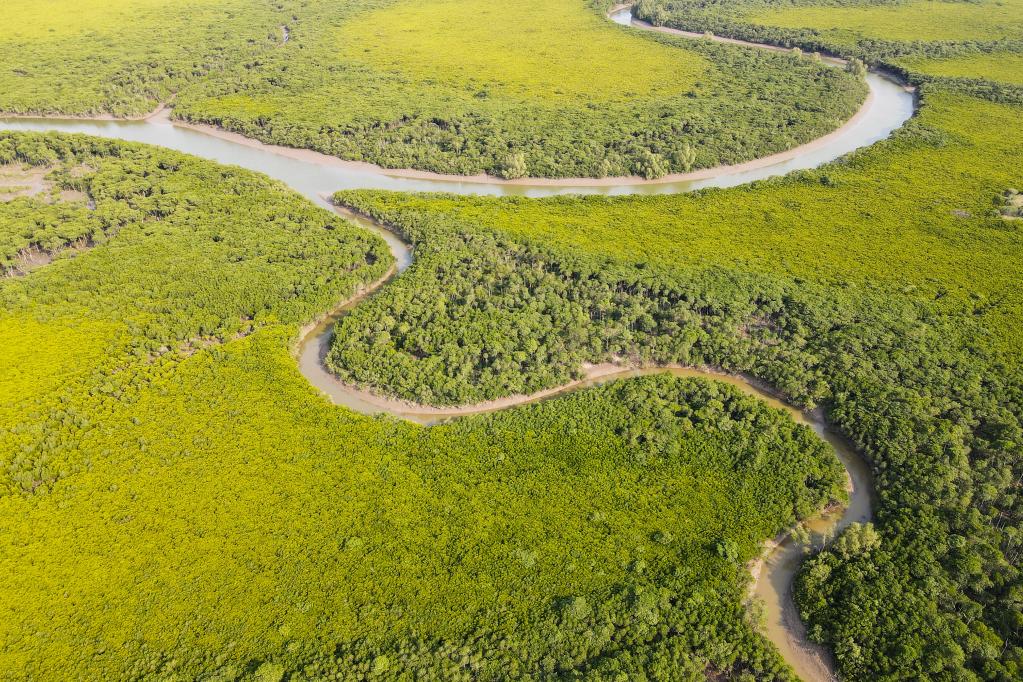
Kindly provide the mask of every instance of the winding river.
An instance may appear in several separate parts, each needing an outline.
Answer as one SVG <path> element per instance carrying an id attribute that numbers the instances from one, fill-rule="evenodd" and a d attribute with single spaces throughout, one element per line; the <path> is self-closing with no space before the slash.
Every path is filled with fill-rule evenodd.
<path id="1" fill-rule="evenodd" d="M 391 398 L 344 383 L 326 367 L 325 362 L 338 320 L 412 264 L 412 249 L 389 229 L 368 217 L 342 208 L 334 207 L 343 217 L 386 239 L 397 264 L 382 278 L 360 291 L 322 319 L 302 330 L 295 351 L 301 373 L 335 404 L 368 415 L 385 413 L 427 426 L 462 417 L 482 414 L 547 400 L 589 387 L 620 379 L 663 373 L 681 377 L 709 378 L 729 384 L 775 408 L 785 411 L 798 423 L 808 426 L 831 447 L 846 471 L 849 502 L 845 507 L 832 507 L 801 524 L 810 532 L 810 545 L 820 547 L 832 536 L 852 523 L 870 521 L 873 505 L 872 475 L 868 465 L 841 436 L 827 424 L 822 410 L 804 411 L 784 402 L 766 386 L 752 377 L 724 373 L 713 369 L 670 365 L 643 367 L 621 366 L 609 363 L 584 366 L 584 379 L 528 395 L 515 395 L 478 404 L 453 407 L 434 407 Z M 836 681 L 830 651 L 809 641 L 793 598 L 792 586 L 808 547 L 795 543 L 786 533 L 766 543 L 763 554 L 749 566 L 753 578 L 749 598 L 758 600 L 764 607 L 763 634 L 774 643 L 784 658 L 802 679 L 814 682 Z"/>
<path id="2" fill-rule="evenodd" d="M 223 163 L 241 166 L 276 178 L 321 205 L 331 206 L 325 197 L 339 189 L 384 189 L 410 192 L 439 191 L 466 194 L 548 196 L 563 194 L 634 194 L 679 193 L 707 187 L 728 187 L 815 167 L 887 137 L 913 115 L 916 103 L 912 92 L 882 73 L 868 73 L 869 95 L 857 114 L 840 128 L 819 139 L 784 152 L 742 164 L 714 168 L 647 181 L 639 178 L 499 180 L 488 176 L 460 177 L 410 170 L 393 170 L 362 163 L 348 162 L 311 151 L 268 145 L 217 129 L 174 122 L 163 107 L 142 120 L 120 120 L 37 118 L 0 118 L 0 130 L 73 132 L 159 145 Z M 337 319 L 412 264 L 412 248 L 391 231 L 365 217 L 333 209 L 385 239 L 396 260 L 396 267 L 322 320 L 304 329 L 297 350 L 301 373 L 336 403 L 369 415 L 384 412 L 425 425 L 459 416 L 487 412 L 546 399 L 607 381 L 664 371 L 683 377 L 701 376 L 724 381 L 792 415 L 795 420 L 809 426 L 832 447 L 849 474 L 850 504 L 843 509 L 831 509 L 807 522 L 816 543 L 851 523 L 870 519 L 872 506 L 871 474 L 865 462 L 826 424 L 820 411 L 804 412 L 787 405 L 754 380 L 707 370 L 678 367 L 633 368 L 608 365 L 586 366 L 586 379 L 528 396 L 515 396 L 478 405 L 455 408 L 433 408 L 401 402 L 345 385 L 327 370 L 323 362 Z M 801 678 L 817 681 L 834 680 L 829 653 L 808 641 L 791 596 L 792 582 L 804 555 L 803 549 L 784 537 L 767 544 L 763 557 L 751 567 L 754 579 L 750 592 L 766 605 L 765 633 Z M 622 25 L 704 39 L 701 35 L 652 26 L 633 19 L 629 5 L 618 5 L 607 16 Z M 713 36 L 722 42 L 749 44 Z M 762 49 L 781 49 L 758 44 Z"/>

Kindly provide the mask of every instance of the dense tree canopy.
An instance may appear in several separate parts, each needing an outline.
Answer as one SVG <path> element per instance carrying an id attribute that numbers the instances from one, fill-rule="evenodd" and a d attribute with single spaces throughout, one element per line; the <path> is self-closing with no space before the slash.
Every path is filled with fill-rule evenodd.
<path id="1" fill-rule="evenodd" d="M 1020 485 L 1023 480 L 1023 376 L 1020 363 L 1023 247 L 1017 221 L 1006 215 L 1023 164 L 1013 131 L 1023 131 L 1021 106 L 991 103 L 933 84 L 925 89 L 920 116 L 891 140 L 822 169 L 747 187 L 672 197 L 497 199 L 367 192 L 340 192 L 335 199 L 375 216 L 406 234 L 416 246 L 417 262 L 388 289 L 340 323 L 330 361 L 343 378 L 406 398 L 441 404 L 488 398 L 566 381 L 587 361 L 675 362 L 713 365 L 754 374 L 803 404 L 820 406 L 872 463 L 880 498 L 875 529 L 845 538 L 810 562 L 799 584 L 798 599 L 812 636 L 835 650 L 840 672 L 851 678 L 1017 679 L 1021 669 Z"/>
<path id="2" fill-rule="evenodd" d="M 1016 70 L 1019 1 L 938 2 L 643 0 L 635 11 L 655 23 L 802 48 L 804 55 L 768 53 L 624 32 L 571 4 L 550 5 L 566 35 L 617 41 L 645 67 L 627 95 L 595 76 L 585 50 L 559 52 L 550 74 L 526 67 L 537 51 L 482 66 L 493 88 L 419 58 L 434 45 L 423 32 L 405 41 L 383 29 L 471 24 L 489 8 L 461 1 L 337 3 L 210 1 L 201 13 L 161 12 L 161 1 L 105 3 L 47 25 L 34 4 L 17 0 L 4 9 L 18 27 L 1 38 L 0 110 L 139 113 L 175 93 L 178 114 L 264 139 L 382 163 L 503 176 L 649 174 L 750 158 L 821 134 L 850 113 L 864 93 L 856 72 L 823 68 L 808 53 L 824 50 L 900 72 L 920 88 L 921 112 L 893 138 L 822 168 L 748 186 L 669 197 L 502 199 L 348 191 L 334 198 L 391 225 L 414 243 L 415 264 L 338 324 L 328 363 L 343 379 L 391 396 L 445 406 L 552 387 L 578 376 L 585 362 L 704 364 L 753 375 L 806 407 L 818 407 L 871 463 L 879 500 L 873 524 L 856 524 L 807 560 L 794 592 L 811 637 L 834 651 L 839 673 L 850 679 L 1018 680 L 1023 674 L 1020 488 L 1023 484 L 1023 224 L 1021 220 L 1023 98 Z M 725 385 L 657 376 L 614 383 L 523 408 L 426 428 L 333 407 L 299 375 L 292 352 L 298 330 L 391 268 L 385 244 L 264 177 L 160 149 L 75 136 L 0 133 L 0 577 L 0 668 L 25 678 L 400 679 L 791 679 L 744 606 L 750 561 L 765 540 L 842 495 L 839 463 L 807 428 Z M 498 48 L 538 23 L 508 16 L 538 3 L 496 5 L 506 30 L 473 35 Z M 129 25 L 110 52 L 112 26 Z"/>
<path id="3" fill-rule="evenodd" d="M 365 679 L 620 679 L 622 675 L 672 680 L 716 675 L 791 680 L 789 669 L 751 626 L 744 604 L 749 561 L 764 541 L 843 494 L 843 471 L 826 444 L 783 412 L 722 383 L 657 376 L 617 382 L 545 403 L 425 429 L 399 420 L 364 417 L 328 404 L 298 372 L 291 348 L 300 327 L 384 272 L 392 261 L 381 241 L 261 176 L 165 150 L 77 136 L 2 134 L 0 163 L 42 167 L 55 192 L 0 202 L 0 242 L 9 254 L 88 234 L 88 248 L 57 252 L 53 260 L 0 282 L 0 567 L 0 666 L 10 678 Z M 63 201 L 56 192 L 73 186 L 84 198 Z"/>
<path id="4" fill-rule="evenodd" d="M 633 13 L 656 24 L 720 34 L 752 41 L 858 58 L 868 63 L 902 75 L 915 84 L 937 81 L 999 101 L 1023 102 L 1023 91 L 1019 78 L 1019 59 L 1023 52 L 1023 4 L 1018 0 L 949 0 L 937 3 L 926 0 L 731 0 L 639 0 Z"/>
<path id="5" fill-rule="evenodd" d="M 178 1 L 89 0 L 86 6 L 61 0 L 75 9 L 42 12 L 33 0 L 8 0 L 4 16 L 16 29 L 0 37 L 0 112 L 140 115 L 173 98 L 173 115 L 193 122 L 208 123 L 266 142 L 316 150 L 345 159 L 458 174 L 489 173 L 506 179 L 527 176 L 655 176 L 753 159 L 793 147 L 832 131 L 856 111 L 867 92 L 861 79 L 813 60 L 650 34 L 615 25 L 602 16 L 607 2 L 589 8 L 583 0 L 347 0 L 340 2 L 237 0 Z M 89 18 L 85 26 L 66 19 L 78 13 Z"/>

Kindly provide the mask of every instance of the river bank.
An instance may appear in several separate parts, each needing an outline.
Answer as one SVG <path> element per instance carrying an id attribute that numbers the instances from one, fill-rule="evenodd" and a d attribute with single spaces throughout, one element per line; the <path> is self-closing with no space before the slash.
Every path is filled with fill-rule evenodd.
<path id="1" fill-rule="evenodd" d="M 398 171 L 340 159 L 307 150 L 267 145 L 235 133 L 172 120 L 166 106 L 134 120 L 10 117 L 0 129 L 81 132 L 166 146 L 221 162 L 239 165 L 275 177 L 323 206 L 325 195 L 340 189 L 389 189 L 403 191 L 439 191 L 475 194 L 543 196 L 585 192 L 614 194 L 686 192 L 703 187 L 726 187 L 784 174 L 802 168 L 812 168 L 887 136 L 913 115 L 914 98 L 898 84 L 882 75 L 868 74 L 871 93 L 856 116 L 831 133 L 808 144 L 751 162 L 651 180 L 630 177 L 595 179 L 586 178 L 502 180 L 486 176 L 448 176 L 419 171 Z M 841 512 L 834 509 L 806 522 L 820 540 L 853 522 L 869 520 L 872 506 L 869 467 L 827 425 L 821 411 L 804 412 L 783 403 L 772 391 L 751 378 L 726 374 L 713 369 L 676 366 L 644 367 L 607 363 L 583 366 L 580 380 L 528 395 L 512 396 L 480 404 L 448 408 L 428 407 L 396 400 L 342 383 L 323 364 L 336 320 L 412 264 L 412 248 L 384 226 L 336 208 L 347 218 L 384 238 L 397 262 L 388 273 L 359 291 L 320 321 L 304 328 L 295 349 L 301 373 L 337 404 L 368 414 L 387 413 L 424 424 L 530 404 L 617 379 L 667 372 L 681 377 L 701 377 L 727 382 L 788 413 L 817 432 L 832 446 L 850 476 L 850 504 Z M 769 543 L 762 559 L 751 566 L 753 594 L 766 605 L 765 633 L 801 677 L 810 680 L 832 680 L 829 653 L 809 643 L 791 596 L 791 585 L 802 561 L 803 549 L 784 539 Z M 697 39 L 705 36 L 680 32 Z"/>
<path id="2" fill-rule="evenodd" d="M 796 422 L 807 426 L 829 445 L 847 472 L 848 504 L 830 506 L 817 515 L 799 523 L 809 533 L 811 545 L 819 547 L 850 524 L 870 521 L 874 502 L 870 466 L 858 455 L 847 441 L 829 427 L 823 409 L 802 410 L 787 403 L 775 389 L 754 377 L 728 373 L 716 368 L 678 365 L 636 366 L 621 359 L 597 364 L 583 364 L 580 379 L 530 394 L 514 395 L 479 403 L 448 407 L 431 406 L 388 397 L 372 390 L 344 383 L 325 365 L 337 322 L 358 304 L 412 264 L 413 248 L 388 226 L 349 208 L 333 207 L 337 212 L 367 229 L 385 235 L 397 265 L 391 273 L 336 308 L 332 314 L 303 329 L 293 349 L 302 375 L 334 404 L 368 415 L 384 414 L 428 426 L 458 418 L 489 413 L 544 401 L 616 380 L 663 373 L 686 378 L 704 378 L 727 383 L 779 410 L 787 412 Z M 828 682 L 835 679 L 830 651 L 810 641 L 793 599 L 792 587 L 805 555 L 805 547 L 793 541 L 787 532 L 765 543 L 762 555 L 748 566 L 751 576 L 749 592 L 751 603 L 763 604 L 762 631 L 802 679 L 818 682 Z"/>
<path id="3" fill-rule="evenodd" d="M 142 122 L 155 120 L 159 117 L 164 116 L 169 120 L 171 102 L 159 103 L 152 111 L 136 115 L 118 116 L 110 113 L 92 114 L 67 114 L 63 113 L 51 114 L 40 112 L 18 113 L 0 112 L 0 121 L 9 119 L 14 120 L 50 120 L 59 121 L 63 120 L 78 121 L 115 122 L 119 121 L 128 122 Z"/>
<path id="4" fill-rule="evenodd" d="M 649 180 L 634 175 L 602 178 L 522 178 L 507 180 L 484 174 L 469 176 L 444 174 L 412 169 L 394 169 L 357 161 L 349 161 L 311 150 L 269 144 L 213 126 L 173 119 L 167 104 L 141 117 L 122 119 L 107 115 L 88 117 L 10 115 L 0 114 L 0 130 L 54 130 L 85 133 L 161 145 L 209 158 L 215 140 L 228 144 L 212 151 L 214 160 L 245 166 L 287 181 L 295 187 L 294 177 L 303 177 L 311 165 L 322 169 L 331 182 L 300 190 L 308 196 L 343 189 L 380 189 L 415 192 L 428 191 L 539 197 L 570 193 L 588 193 L 613 195 L 647 193 L 679 193 L 709 187 L 729 187 L 815 167 L 890 135 L 915 113 L 915 97 L 889 74 L 870 72 L 865 78 L 870 91 L 856 113 L 839 127 L 820 138 L 771 155 L 739 163 L 672 174 Z M 656 27 L 630 19 L 628 23 L 638 30 L 667 32 L 695 39 L 707 39 L 702 35 Z M 615 6 L 607 18 L 622 24 L 631 5 Z M 713 37 L 722 42 L 739 42 L 745 46 L 771 50 L 782 48 Z"/>

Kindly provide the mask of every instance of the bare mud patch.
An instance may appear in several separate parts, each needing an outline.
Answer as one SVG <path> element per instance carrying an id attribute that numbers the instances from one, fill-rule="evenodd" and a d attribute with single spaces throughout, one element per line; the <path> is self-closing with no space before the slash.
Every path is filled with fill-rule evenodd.
<path id="1" fill-rule="evenodd" d="M 1023 220 L 1023 193 L 1015 189 L 1007 189 L 1002 196 L 1002 204 L 999 210 L 1000 215 L 1007 220 Z"/>
<path id="2" fill-rule="evenodd" d="M 33 245 L 21 250 L 13 259 L 11 264 L 4 268 L 2 273 L 5 278 L 21 277 L 28 274 L 34 270 L 49 264 L 61 256 L 72 257 L 91 248 L 94 244 L 91 240 L 83 237 L 65 245 L 49 250 L 45 250 Z"/>
<path id="3" fill-rule="evenodd" d="M 52 188 L 52 183 L 46 180 L 46 176 L 52 171 L 52 167 L 41 167 L 27 166 L 20 164 L 14 164 L 0 165 L 0 201 L 9 201 L 21 197 L 35 196 L 46 192 Z"/>
<path id="4" fill-rule="evenodd" d="M 8 202 L 18 198 L 35 197 L 47 203 L 63 202 L 70 203 L 86 203 L 90 209 L 94 208 L 91 198 L 84 192 L 73 189 L 61 188 L 49 177 L 55 166 L 31 166 L 19 163 L 14 164 L 0 164 L 0 202 Z M 83 164 L 70 169 L 69 173 L 72 178 L 82 178 L 95 170 Z"/>

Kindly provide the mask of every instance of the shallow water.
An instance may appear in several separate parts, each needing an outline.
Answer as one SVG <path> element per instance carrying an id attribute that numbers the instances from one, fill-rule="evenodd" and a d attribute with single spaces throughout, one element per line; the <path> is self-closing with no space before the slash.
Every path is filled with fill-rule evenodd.
<path id="1" fill-rule="evenodd" d="M 873 95 L 867 110 L 855 123 L 798 156 L 753 169 L 722 169 L 712 177 L 687 181 L 630 183 L 610 185 L 586 185 L 556 186 L 548 184 L 516 184 L 508 182 L 473 182 L 402 177 L 388 174 L 386 169 L 349 167 L 340 161 L 324 155 L 307 154 L 315 159 L 291 158 L 272 146 L 252 147 L 216 137 L 203 131 L 184 127 L 162 118 L 140 121 L 102 121 L 82 119 L 20 118 L 0 119 L 0 130 L 81 133 L 163 146 L 223 163 L 237 165 L 283 180 L 302 193 L 317 200 L 320 194 L 347 189 L 380 189 L 413 192 L 433 191 L 466 194 L 539 197 L 572 194 L 624 195 L 629 194 L 672 194 L 710 187 L 729 187 L 786 174 L 795 170 L 815 168 L 847 153 L 885 138 L 912 116 L 914 109 L 913 95 L 898 84 L 882 75 L 871 73 L 866 78 Z"/>
<path id="2" fill-rule="evenodd" d="M 0 119 L 0 130 L 73 132 L 159 145 L 223 163 L 232 164 L 263 173 L 280 180 L 321 205 L 329 204 L 324 197 L 341 189 L 382 189 L 404 191 L 441 191 L 461 194 L 547 196 L 566 194 L 664 194 L 685 192 L 708 187 L 730 187 L 821 165 L 885 138 L 912 116 L 916 104 L 912 93 L 883 74 L 869 73 L 867 79 L 871 94 L 865 108 L 851 124 L 817 141 L 796 149 L 794 155 L 750 168 L 751 164 L 715 169 L 702 179 L 658 182 L 631 181 L 608 185 L 594 181 L 574 181 L 570 186 L 403 177 L 363 164 L 353 164 L 312 152 L 263 145 L 240 139 L 225 139 L 209 131 L 176 125 L 162 115 L 143 121 L 104 121 L 75 119 L 27 118 Z M 854 522 L 870 520 L 872 504 L 870 467 L 815 413 L 807 413 L 789 406 L 745 378 L 686 368 L 624 369 L 536 396 L 510 400 L 499 406 L 470 407 L 441 412 L 409 405 L 381 405 L 342 383 L 325 368 L 323 360 L 329 347 L 335 321 L 388 281 L 389 277 L 336 311 L 305 335 L 297 350 L 300 372 L 335 403 L 369 415 L 384 412 L 423 424 L 433 424 L 460 415 L 476 414 L 552 398 L 569 392 L 623 378 L 666 372 L 683 377 L 699 376 L 724 381 L 792 415 L 795 420 L 811 427 L 831 446 L 850 475 L 850 504 L 843 510 L 821 515 L 808 523 L 816 542 Z M 803 550 L 786 540 L 767 554 L 754 594 L 765 604 L 766 622 L 764 632 L 802 679 L 833 680 L 828 653 L 808 643 L 791 595 L 792 582 L 804 557 Z M 371 220 L 339 210 L 345 217 L 383 237 L 396 259 L 396 275 L 412 263 L 412 249 L 397 236 Z M 649 28 L 633 22 L 629 7 L 608 15 L 614 22 L 643 30 Z"/>
<path id="3" fill-rule="evenodd" d="M 642 181 L 634 179 L 608 185 L 606 181 L 577 179 L 564 186 L 542 183 L 465 180 L 448 177 L 441 179 L 402 177 L 395 172 L 365 164 L 353 164 L 318 153 L 224 139 L 204 130 L 177 125 L 163 115 L 137 121 L 41 118 L 0 118 L 0 130 L 71 132 L 159 145 L 223 163 L 241 166 L 279 179 L 319 203 L 324 194 L 346 189 L 380 189 L 410 192 L 432 191 L 486 195 L 515 195 L 538 197 L 571 194 L 672 194 L 710 187 L 729 187 L 822 165 L 854 150 L 886 138 L 913 115 L 915 103 L 913 94 L 885 75 L 871 72 L 866 78 L 871 94 L 865 108 L 853 123 L 819 140 L 797 148 L 795 157 L 768 161 L 766 165 L 751 168 L 746 164 L 703 171 L 708 177 L 678 181 Z M 629 25 L 632 12 L 626 8 L 611 16 L 617 22 Z"/>

